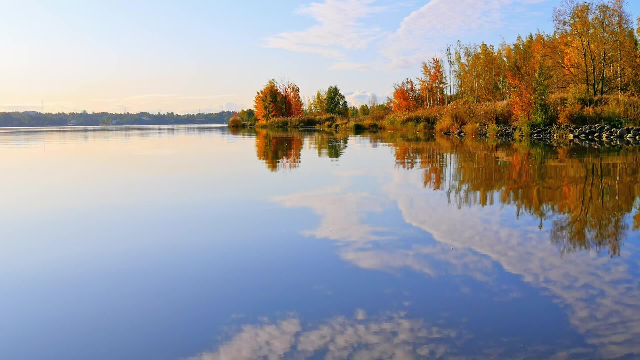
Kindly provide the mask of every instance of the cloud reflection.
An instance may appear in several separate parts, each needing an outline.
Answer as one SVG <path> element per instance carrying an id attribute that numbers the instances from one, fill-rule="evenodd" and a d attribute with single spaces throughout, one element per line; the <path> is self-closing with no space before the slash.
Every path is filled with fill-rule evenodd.
<path id="1" fill-rule="evenodd" d="M 640 354 L 640 285 L 640 280 L 633 275 L 629 264 L 586 251 L 561 257 L 556 246 L 549 242 L 547 233 L 540 230 L 536 224 L 523 222 L 515 226 L 503 215 L 503 208 L 499 206 L 453 207 L 443 192 L 426 192 L 421 174 L 397 169 L 393 171 L 394 178 L 383 189 L 387 197 L 360 193 L 347 193 L 338 188 L 329 188 L 317 191 L 279 197 L 273 199 L 288 207 L 312 208 L 322 220 L 317 229 L 304 232 L 305 235 L 334 240 L 341 244 L 339 257 L 364 269 L 383 270 L 406 268 L 429 276 L 458 275 L 470 276 L 481 281 L 493 283 L 496 275 L 496 264 L 511 274 L 520 275 L 525 282 L 550 293 L 559 306 L 566 310 L 570 322 L 586 341 L 598 348 L 598 357 L 613 358 Z M 389 234 L 389 230 L 364 223 L 367 213 L 382 211 L 390 199 L 396 203 L 406 222 L 431 234 L 438 244 L 404 247 Z M 580 348 L 556 356 L 581 357 Z M 621 253 L 625 257 L 633 247 Z"/>
<path id="2" fill-rule="evenodd" d="M 453 344 L 462 340 L 462 336 L 460 332 L 427 324 L 421 320 L 407 319 L 403 313 L 390 313 L 370 320 L 362 310 L 358 308 L 353 319 L 341 316 L 329 319 L 316 326 L 302 329 L 300 318 L 292 318 L 272 324 L 254 325 L 245 326 L 237 335 L 214 351 L 200 354 L 189 360 L 221 360 L 232 359 L 236 360 L 265 358 L 269 359 L 290 358 L 308 358 L 321 355 L 326 359 L 392 359 L 441 358 L 456 348 Z"/>
<path id="3" fill-rule="evenodd" d="M 237 360 L 260 359 L 303 359 L 310 358 L 367 360 L 372 359 L 497 359 L 545 358 L 554 359 L 589 358 L 596 357 L 592 349 L 566 346 L 559 338 L 553 346 L 542 346 L 532 345 L 523 347 L 520 339 L 509 337 L 489 342 L 470 333 L 461 327 L 455 329 L 429 323 L 421 319 L 410 319 L 405 312 L 391 312 L 370 317 L 361 309 L 357 309 L 352 317 L 338 316 L 313 324 L 306 324 L 297 316 L 273 323 L 243 326 L 241 330 L 214 350 L 196 355 L 188 360 Z"/>
<path id="4" fill-rule="evenodd" d="M 343 187 L 328 187 L 316 191 L 275 197 L 271 199 L 289 208 L 309 208 L 321 217 L 321 223 L 315 230 L 305 231 L 304 235 L 319 238 L 326 238 L 353 245 L 358 247 L 363 246 L 372 241 L 394 239 L 389 235 L 384 235 L 388 230 L 387 228 L 367 225 L 362 222 L 368 213 L 382 213 L 386 203 L 366 193 L 357 193 L 345 192 Z"/>
<path id="5" fill-rule="evenodd" d="M 501 207 L 485 207 L 451 208 L 442 201 L 434 201 L 434 197 L 425 196 L 421 179 L 414 173 L 402 173 L 385 188 L 388 195 L 397 202 L 405 221 L 430 233 L 438 241 L 446 246 L 464 248 L 489 257 L 511 273 L 521 275 L 524 281 L 540 288 L 548 289 L 562 307 L 567 309 L 570 322 L 585 338 L 587 342 L 597 346 L 601 357 L 612 358 L 640 354 L 640 296 L 640 281 L 631 272 L 627 264 L 599 256 L 592 252 L 575 253 L 565 257 L 559 256 L 557 248 L 550 244 L 546 234 L 535 227 L 513 226 L 501 218 Z"/>

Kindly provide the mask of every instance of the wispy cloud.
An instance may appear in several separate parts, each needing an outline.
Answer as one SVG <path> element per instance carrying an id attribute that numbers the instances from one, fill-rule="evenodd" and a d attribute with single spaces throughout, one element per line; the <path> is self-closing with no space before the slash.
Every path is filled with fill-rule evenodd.
<path id="1" fill-rule="evenodd" d="M 413 66 L 443 50 L 447 44 L 459 39 L 463 39 L 469 35 L 488 32 L 503 27 L 505 7 L 512 4 L 533 4 L 548 1 L 546 0 L 432 0 L 403 19 L 397 31 L 389 35 L 385 40 L 381 49 L 382 54 L 390 60 L 392 68 L 400 68 Z"/>
<path id="2" fill-rule="evenodd" d="M 327 0 L 321 3 L 313 3 L 307 6 L 303 6 L 297 9 L 298 14 L 312 17 L 318 24 L 305 30 L 296 32 L 286 32 L 266 39 L 265 47 L 286 49 L 292 51 L 314 53 L 333 58 L 341 58 L 345 56 L 342 50 L 352 50 L 365 49 L 374 40 L 384 35 L 378 27 L 367 27 L 360 20 L 374 14 L 383 11 L 385 7 L 372 5 L 376 0 Z"/>
<path id="3" fill-rule="evenodd" d="M 296 32 L 286 32 L 266 39 L 265 47 L 285 49 L 291 51 L 313 53 L 338 60 L 330 66 L 334 70 L 378 71 L 412 67 L 433 56 L 439 56 L 447 45 L 459 39 L 504 28 L 509 11 L 520 13 L 525 9 L 532 10 L 530 5 L 545 2 L 549 0 L 431 0 L 406 16 L 391 34 L 375 26 L 364 26 L 363 19 L 384 11 L 404 11 L 409 7 L 419 6 L 414 1 L 394 4 L 390 7 L 385 7 L 374 4 L 375 0 L 326 0 L 325 2 L 312 4 L 298 8 L 298 14 L 312 17 L 318 24 L 305 30 Z M 369 48 L 372 42 L 376 42 L 379 53 L 371 62 L 355 62 L 350 60 L 348 50 L 359 50 Z M 517 10 L 511 5 L 518 5 Z"/>

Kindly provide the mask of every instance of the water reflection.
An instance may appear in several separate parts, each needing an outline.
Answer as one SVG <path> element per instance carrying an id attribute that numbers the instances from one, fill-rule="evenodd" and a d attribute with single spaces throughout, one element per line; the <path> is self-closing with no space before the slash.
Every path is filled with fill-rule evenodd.
<path id="1" fill-rule="evenodd" d="M 39 146 L 49 143 L 57 144 L 72 143 L 86 143 L 94 141 L 108 141 L 134 139 L 174 137 L 180 135 L 213 135 L 226 131 L 226 127 L 221 125 L 133 125 L 129 126 L 82 126 L 15 128 L 0 128 L 0 147 L 11 148 L 22 147 L 27 148 Z"/>
<path id="2" fill-rule="evenodd" d="M 34 131 L 0 134 L 4 169 L 0 265 L 0 317 L 6 325 L 0 328 L 0 359 L 40 359 L 45 348 L 51 358 L 80 359 L 277 358 L 638 358 L 640 351 L 640 251 L 635 240 L 639 228 L 636 148 L 608 149 L 559 148 L 426 137 L 420 134 L 386 133 L 352 136 L 315 131 L 298 132 L 246 129 L 166 128 Z"/>
<path id="3" fill-rule="evenodd" d="M 327 157 L 333 159 L 339 159 L 344 153 L 347 147 L 349 136 L 346 134 L 330 134 L 323 132 L 315 132 L 313 136 L 310 137 L 311 146 L 316 149 L 317 149 L 319 157 Z"/>
<path id="4" fill-rule="evenodd" d="M 640 284 L 636 261 L 616 261 L 596 255 L 604 251 L 616 258 L 634 259 L 638 253 L 633 245 L 623 252 L 623 243 L 632 230 L 638 230 L 638 192 L 640 188 L 640 161 L 638 148 L 592 149 L 576 147 L 559 148 L 508 143 L 504 144 L 470 140 L 462 141 L 446 138 L 424 139 L 417 135 L 395 134 L 377 134 L 367 138 L 372 144 L 388 144 L 395 154 L 396 168 L 379 196 L 351 190 L 343 186 L 326 188 L 317 192 L 298 193 L 272 198 L 285 207 L 312 209 L 321 219 L 316 230 L 305 230 L 303 235 L 337 241 L 341 258 L 363 269 L 383 271 L 404 268 L 432 277 L 462 275 L 490 283 L 495 283 L 494 262 L 509 273 L 521 276 L 524 282 L 548 292 L 565 311 L 572 325 L 598 353 L 587 355 L 580 349 L 562 355 L 568 357 L 598 357 L 607 358 L 630 357 L 640 354 Z M 437 241 L 437 245 L 407 244 L 367 218 L 388 206 L 389 201 L 397 206 L 405 222 L 425 231 Z"/>
<path id="5" fill-rule="evenodd" d="M 460 344 L 464 339 L 462 334 L 455 331 L 428 324 L 423 321 L 407 319 L 404 313 L 392 313 L 368 319 L 365 310 L 357 309 L 353 317 L 337 317 L 329 319 L 316 326 L 302 326 L 302 321 L 296 316 L 279 322 L 244 326 L 241 332 L 214 352 L 200 354 L 190 360 L 247 359 L 309 358 L 320 355 L 327 359 L 412 359 L 419 357 L 440 358 L 446 355 L 453 355 L 460 351 Z"/>
<path id="6" fill-rule="evenodd" d="M 640 151 L 635 147 L 608 149 L 597 149 L 578 147 L 553 147 L 545 145 L 528 146 L 523 144 L 456 139 L 404 133 L 379 133 L 366 136 L 370 143 L 377 145 L 383 143 L 393 148 L 397 166 L 403 169 L 423 169 L 423 184 L 425 188 L 444 192 L 452 205 L 460 208 L 466 206 L 513 205 L 518 216 L 525 214 L 539 218 L 541 230 L 545 221 L 551 221 L 549 232 L 551 240 L 563 254 L 584 250 L 606 251 L 612 256 L 618 256 L 629 229 L 628 216 L 633 213 L 633 228 L 640 229 L 640 211 L 635 203 L 640 192 Z M 296 132 L 274 132 L 262 130 L 255 135 L 258 158 L 266 162 L 271 171 L 299 167 L 303 142 L 306 136 L 309 144 L 318 150 L 318 155 L 337 159 L 342 155 L 348 144 L 348 136 L 320 132 L 308 134 Z"/>
<path id="7" fill-rule="evenodd" d="M 303 144 L 304 135 L 297 132 L 288 132 L 280 133 L 264 130 L 258 130 L 256 134 L 256 143 L 257 157 L 266 163 L 270 171 L 277 171 L 283 169 L 294 169 L 298 167 L 300 162 L 300 156 Z"/>
<path id="8" fill-rule="evenodd" d="M 424 187 L 445 191 L 453 204 L 459 207 L 491 204 L 514 205 L 518 215 L 525 213 L 540 218 L 541 228 L 543 220 L 552 219 L 552 225 L 550 233 L 552 241 L 560 247 L 562 253 L 593 249 L 599 251 L 606 249 L 611 256 L 619 255 L 621 244 L 628 230 L 626 218 L 632 212 L 640 189 L 640 160 L 637 148 L 606 150 L 583 148 L 556 148 L 545 146 L 530 147 L 516 144 L 497 145 L 484 142 L 465 141 L 437 138 L 434 142 L 400 141 L 394 144 L 397 162 L 405 168 L 419 167 L 424 169 Z"/>
<path id="9" fill-rule="evenodd" d="M 488 256 L 508 272 L 522 276 L 524 281 L 537 287 L 549 290 L 559 304 L 567 310 L 571 322 L 578 331 L 583 334 L 589 343 L 599 347 L 600 356 L 610 358 L 640 353 L 640 310 L 640 283 L 637 278 L 637 270 L 633 264 L 616 262 L 605 258 L 598 258 L 587 252 L 560 257 L 552 247 L 546 246 L 546 235 L 534 228 L 517 227 L 502 218 L 500 208 L 467 208 L 451 211 L 435 207 L 426 199 L 416 198 L 417 184 L 412 188 L 391 184 L 387 189 L 389 195 L 396 200 L 407 222 L 428 232 L 438 241 L 446 246 L 468 249 L 476 253 Z"/>
<path id="10" fill-rule="evenodd" d="M 353 316 L 339 316 L 327 319 L 318 324 L 307 324 L 296 315 L 274 323 L 266 319 L 261 323 L 246 325 L 234 336 L 214 351 L 202 353 L 188 360 L 202 360 L 297 359 L 317 358 L 334 359 L 452 359 L 541 358 L 562 359 L 595 357 L 593 351 L 587 348 L 571 347 L 559 340 L 554 341 L 555 348 L 544 346 L 527 346 L 525 349 L 517 337 L 508 337 L 495 341 L 485 342 L 463 328 L 451 329 L 419 319 L 408 318 L 405 312 L 392 312 L 370 316 L 363 309 L 357 309 Z"/>
<path id="11" fill-rule="evenodd" d="M 257 129 L 255 132 L 257 157 L 267 165 L 268 169 L 274 172 L 280 170 L 288 169 L 289 170 L 299 167 L 300 162 L 301 152 L 306 138 L 310 147 L 316 149 L 319 157 L 327 157 L 332 159 L 336 159 L 340 158 L 346 149 L 349 137 L 348 135 L 337 135 L 332 133 L 318 132 L 280 131 Z M 239 130 L 235 130 L 234 134 L 247 134 Z"/>

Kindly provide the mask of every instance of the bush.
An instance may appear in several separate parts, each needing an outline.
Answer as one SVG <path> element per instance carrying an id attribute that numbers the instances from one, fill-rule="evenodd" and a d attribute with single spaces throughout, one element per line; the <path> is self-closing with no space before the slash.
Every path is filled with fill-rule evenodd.
<path id="1" fill-rule="evenodd" d="M 231 118 L 228 123 L 228 127 L 233 128 L 239 128 L 243 126 L 243 124 L 240 118 L 236 116 L 235 116 Z"/>
<path id="2" fill-rule="evenodd" d="M 292 127 L 316 127 L 318 126 L 329 127 L 337 121 L 337 117 L 333 115 L 320 115 L 316 116 L 312 115 L 303 115 L 305 116 L 293 117 L 284 117 L 274 118 L 267 121 L 261 120 L 256 123 L 256 126 L 261 127 L 285 128 Z"/>
<path id="3" fill-rule="evenodd" d="M 474 137 L 479 136 L 480 132 L 480 125 L 476 123 L 468 123 L 462 128 L 466 135 L 466 136 L 470 136 Z"/>

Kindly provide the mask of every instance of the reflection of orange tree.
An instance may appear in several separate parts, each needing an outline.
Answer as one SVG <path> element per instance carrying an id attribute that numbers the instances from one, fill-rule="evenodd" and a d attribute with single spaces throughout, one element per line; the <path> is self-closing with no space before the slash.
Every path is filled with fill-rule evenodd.
<path id="1" fill-rule="evenodd" d="M 268 168 L 274 172 L 280 169 L 293 169 L 299 167 L 301 152 L 303 146 L 304 138 L 300 133 L 294 132 L 278 132 L 259 130 L 256 133 L 256 141 L 257 157 L 266 163 Z"/>
<path id="2" fill-rule="evenodd" d="M 524 212 L 543 220 L 552 220 L 551 238 L 560 248 L 563 253 L 587 249 L 607 249 L 612 256 L 620 254 L 620 246 L 628 229 L 625 218 L 634 211 L 634 204 L 640 192 L 640 152 L 633 147 L 614 151 L 570 148 L 530 147 L 517 144 L 506 144 L 500 145 L 468 139 L 464 141 L 439 137 L 432 141 L 416 141 L 396 138 L 392 143 L 395 150 L 397 165 L 404 168 L 424 168 L 424 187 L 436 190 L 445 190 L 451 201 L 459 207 L 478 205 L 483 206 L 497 202 L 503 205 L 515 205 L 518 215 Z M 640 214 L 634 216 L 635 225 L 640 225 Z"/>

